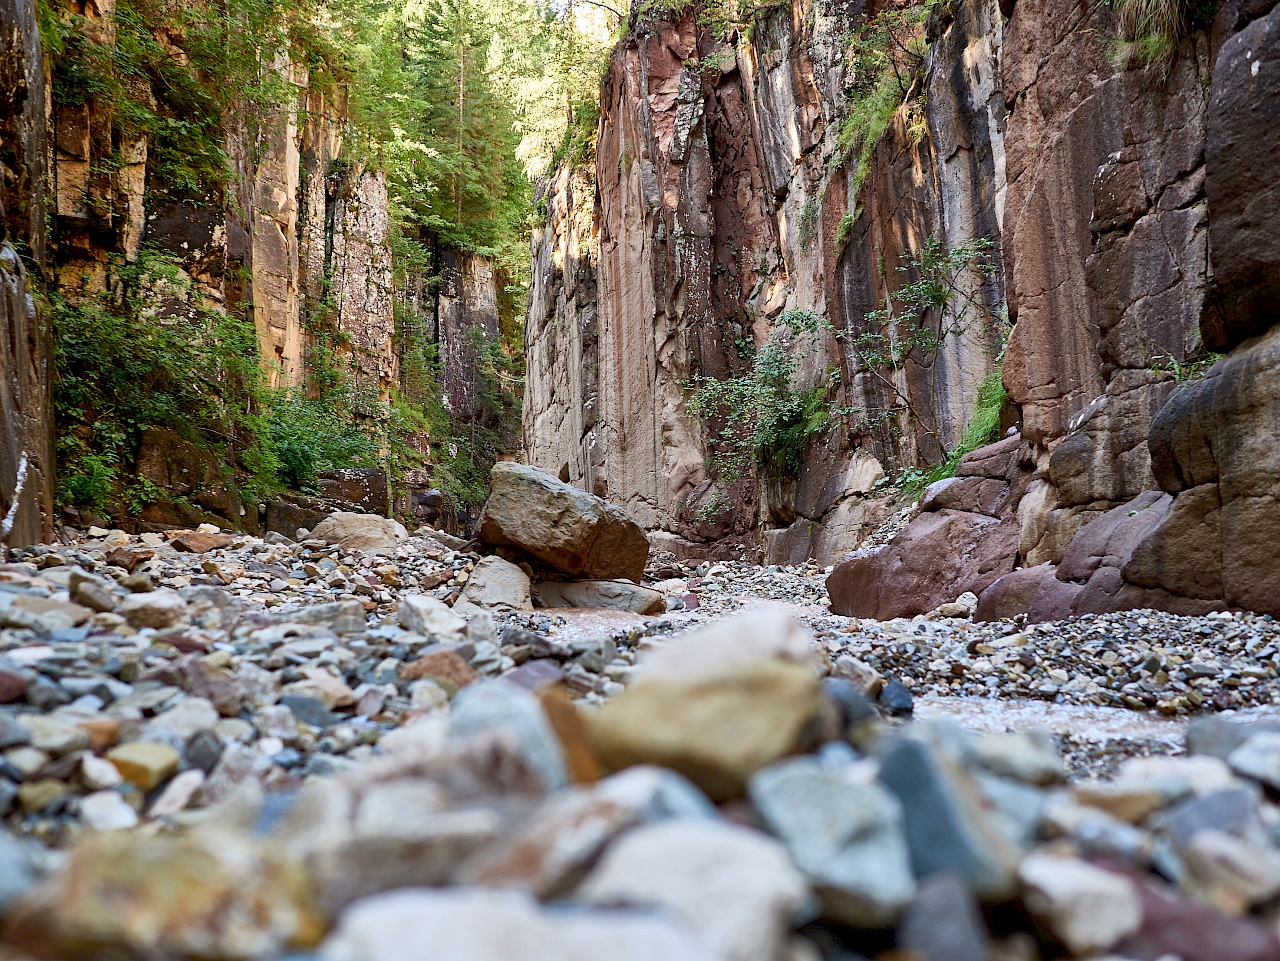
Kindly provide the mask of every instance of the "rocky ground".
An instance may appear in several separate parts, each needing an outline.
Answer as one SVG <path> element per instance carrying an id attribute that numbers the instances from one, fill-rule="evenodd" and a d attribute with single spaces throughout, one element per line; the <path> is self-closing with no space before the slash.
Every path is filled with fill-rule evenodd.
<path id="1" fill-rule="evenodd" d="M 411 537 L 391 522 L 368 518 L 291 541 L 204 530 L 141 535 L 95 529 L 13 554 L 0 571 L 0 912 L 14 950 L 41 957 L 265 958 L 314 949 L 325 959 L 469 958 L 944 959 L 1087 957 L 1280 958 L 1274 907 L 1280 887 L 1279 727 L 1264 715 L 1280 698 L 1275 665 L 1280 633 L 1271 618 L 1242 614 L 1189 618 L 1140 611 L 1030 626 L 971 622 L 972 597 L 915 620 L 861 622 L 828 613 L 823 570 L 650 559 L 641 586 L 575 581 L 627 610 L 531 609 L 528 564 L 428 530 Z M 535 581 L 533 596 L 564 594 Z"/>

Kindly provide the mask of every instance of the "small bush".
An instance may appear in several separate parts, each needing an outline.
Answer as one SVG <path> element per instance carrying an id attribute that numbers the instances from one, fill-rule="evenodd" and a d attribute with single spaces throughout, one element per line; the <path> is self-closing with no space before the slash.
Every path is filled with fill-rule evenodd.
<path id="1" fill-rule="evenodd" d="M 807 446 L 827 429 L 831 415 L 828 393 L 831 381 L 806 389 L 797 388 L 797 342 L 803 335 L 812 336 L 831 329 L 819 316 L 807 311 L 790 311 L 780 317 L 770 340 L 755 356 L 751 368 L 745 374 L 724 380 L 702 379 L 692 386 L 687 410 L 717 426 L 712 435 L 714 450 L 709 467 L 723 485 L 729 486 L 753 469 L 761 469 L 782 477 L 799 470 Z"/>

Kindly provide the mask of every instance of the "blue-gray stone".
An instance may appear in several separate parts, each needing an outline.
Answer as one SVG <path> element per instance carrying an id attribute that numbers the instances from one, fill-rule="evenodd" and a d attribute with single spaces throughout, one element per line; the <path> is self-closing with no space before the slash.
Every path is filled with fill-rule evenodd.
<path id="1" fill-rule="evenodd" d="M 881 756 L 881 782 L 896 795 L 903 809 L 906 836 L 915 875 L 922 879 L 938 874 L 954 874 L 970 885 L 980 897 L 997 899 L 1007 896 L 1013 889 L 1016 853 L 1009 841 L 986 822 L 975 784 L 952 777 L 925 744 L 902 737 Z"/>
<path id="2" fill-rule="evenodd" d="M 785 842 L 794 864 L 810 878 L 823 902 L 823 917 L 861 927 L 882 927 L 890 925 L 915 895 L 915 884 L 907 846 L 901 831 L 901 807 L 888 791 L 867 778 L 866 769 L 854 763 L 836 767 L 811 756 L 781 761 L 756 773 L 748 783 L 748 794 L 769 830 Z"/>

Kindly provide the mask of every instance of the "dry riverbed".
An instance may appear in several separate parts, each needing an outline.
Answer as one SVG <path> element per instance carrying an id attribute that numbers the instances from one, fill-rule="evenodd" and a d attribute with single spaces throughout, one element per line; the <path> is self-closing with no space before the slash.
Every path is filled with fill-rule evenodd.
<path id="1" fill-rule="evenodd" d="M 95 957 L 96 944 L 131 957 L 269 958 L 299 951 L 331 961 L 505 958 L 504 939 L 546 945 L 546 958 L 684 958 L 718 961 L 872 957 L 947 958 L 1154 957 L 1195 930 L 1215 930 L 1212 948 L 1184 949 L 1186 961 L 1280 957 L 1271 905 L 1280 892 L 1280 811 L 1266 799 L 1280 784 L 1278 627 L 1269 617 L 1128 612 L 1049 624 L 971 623 L 966 602 L 911 621 L 860 622 L 828 612 L 821 569 L 650 559 L 644 583 L 663 597 L 666 612 L 486 607 L 504 587 L 501 564 L 446 536 L 424 532 L 377 551 L 208 531 L 142 535 L 94 530 L 68 544 L 17 551 L 0 573 L 0 913 L 9 942 L 38 957 Z M 1107 923 L 1095 926 L 1096 890 L 1110 891 Z M 1166 901 L 1188 920 L 1170 922 Z"/>

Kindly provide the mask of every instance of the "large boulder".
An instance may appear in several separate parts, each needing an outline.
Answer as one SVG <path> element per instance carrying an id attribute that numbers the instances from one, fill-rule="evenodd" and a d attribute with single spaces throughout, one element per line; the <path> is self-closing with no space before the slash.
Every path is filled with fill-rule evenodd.
<path id="1" fill-rule="evenodd" d="M 345 551 L 357 550 L 367 553 L 386 553 L 393 552 L 408 539 L 408 531 L 395 520 L 376 515 L 347 512 L 335 512 L 320 522 L 311 533 L 312 537 L 340 547 Z"/>
<path id="2" fill-rule="evenodd" d="M 1134 581 L 1200 597 L 1215 593 L 1226 605 L 1280 614 L 1280 564 L 1277 559 L 1280 531 L 1280 450 L 1274 442 L 1275 425 L 1280 422 L 1280 325 L 1217 362 L 1205 377 L 1175 393 L 1151 423 L 1150 444 L 1154 475 L 1164 490 L 1176 495 L 1173 508 L 1125 573 Z"/>
<path id="3" fill-rule="evenodd" d="M 643 530 L 625 511 L 538 468 L 511 462 L 496 463 L 490 474 L 491 493 L 485 505 L 479 529 L 481 540 L 495 546 L 516 546 L 567 575 L 582 578 L 604 579 L 623 578 L 638 582 L 643 574 L 649 546 Z"/>
<path id="4" fill-rule="evenodd" d="M 826 582 L 833 612 L 841 615 L 882 619 L 910 616 L 930 611 L 968 591 L 978 594 L 1015 567 L 1018 552 L 1019 530 L 1016 523 L 966 511 L 944 510 L 921 514 L 882 549 L 852 554 L 836 566 Z"/>

